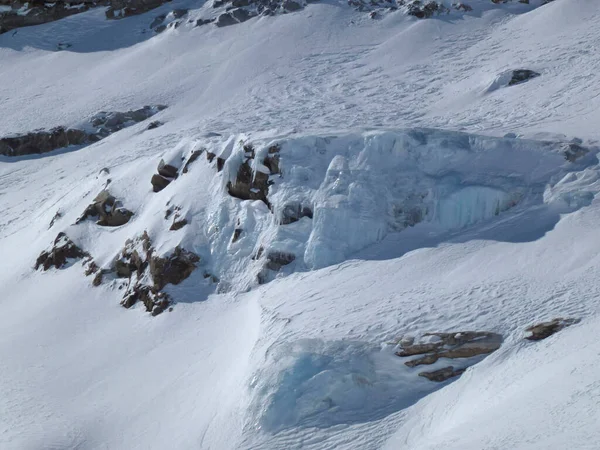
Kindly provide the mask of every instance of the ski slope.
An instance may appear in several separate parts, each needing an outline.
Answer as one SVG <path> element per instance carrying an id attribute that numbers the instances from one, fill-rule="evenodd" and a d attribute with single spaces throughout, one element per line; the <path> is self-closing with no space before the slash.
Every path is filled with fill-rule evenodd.
<path id="1" fill-rule="evenodd" d="M 207 6 L 192 0 L 175 0 L 151 12 L 118 21 L 107 21 L 101 8 L 0 36 L 0 137 L 58 126 L 82 127 L 98 111 L 124 111 L 162 103 L 169 107 L 154 117 L 165 124 L 149 131 L 143 121 L 96 143 L 30 156 L 0 158 L 0 449 L 437 449 L 595 449 L 599 440 L 600 361 L 597 342 L 600 244 L 598 237 L 600 168 L 597 158 L 600 116 L 599 4 L 593 0 L 557 0 L 544 6 L 472 0 L 473 11 L 420 20 L 389 10 L 375 19 L 336 2 L 314 3 L 295 13 L 255 19 L 230 27 L 180 25 L 155 36 L 147 26 L 157 14 L 188 6 L 190 20 L 204 16 Z M 93 287 L 80 262 L 44 273 L 33 269 L 36 260 L 62 230 L 102 268 L 110 268 L 126 241 L 148 232 L 158 255 L 166 255 L 179 245 L 200 255 L 199 268 L 183 283 L 165 288 L 175 301 L 173 310 L 152 318 L 141 305 L 123 309 L 118 279 Z M 401 337 L 468 330 L 496 332 L 504 338 L 499 350 L 469 368 L 462 376 L 443 383 L 427 381 L 394 354 Z M 236 199 L 226 193 L 245 158 L 247 142 L 263 157 L 274 144 L 280 147 L 281 173 L 269 188 L 270 209 L 262 202 Z M 124 227 L 104 228 L 90 221 L 74 224 L 93 198 L 106 187 L 135 215 Z M 224 160 L 221 171 L 202 154 L 189 171 L 155 194 L 149 181 L 161 159 L 174 164 L 200 148 Z M 558 317 L 579 317 L 582 321 L 538 343 L 523 340 L 528 325 Z M 266 252 L 293 254 L 295 259 L 259 285 Z M 280 220 L 288 204 L 309 205 L 313 215 L 285 225 Z M 507 87 L 506 72 L 526 68 L 542 74 L 526 83 Z M 171 232 L 164 212 L 177 204 L 190 224 Z M 590 150 L 573 163 L 563 155 L 571 143 Z M 264 170 L 256 157 L 252 169 Z M 58 43 L 72 46 L 57 52 Z"/>

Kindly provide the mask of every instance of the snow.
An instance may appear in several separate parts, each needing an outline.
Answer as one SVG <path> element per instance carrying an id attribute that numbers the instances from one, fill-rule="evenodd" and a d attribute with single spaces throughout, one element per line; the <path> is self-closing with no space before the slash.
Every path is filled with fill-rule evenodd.
<path id="1" fill-rule="evenodd" d="M 134 124 L 92 145 L 15 158 L 0 157 L 0 382 L 0 448 L 10 450 L 47 448 L 110 449 L 434 449 L 592 449 L 600 439 L 598 328 L 600 184 L 599 146 L 600 62 L 596 51 L 600 5 L 594 0 L 557 0 L 545 6 L 472 0 L 473 10 L 420 21 L 399 11 L 382 13 L 377 21 L 336 2 L 309 4 L 304 10 L 223 28 L 185 22 L 156 35 L 148 27 L 157 15 L 190 7 L 189 20 L 206 15 L 209 6 L 190 0 L 175 0 L 147 14 L 107 22 L 101 7 L 54 22 L 0 35 L 0 137 L 54 126 L 81 126 L 98 112 L 126 111 L 160 103 L 169 106 L 151 118 L 165 124 L 147 131 L 149 121 Z M 79 261 L 44 273 L 32 269 L 37 257 L 63 231 L 103 269 L 111 266 L 127 241 L 147 232 L 158 255 L 169 254 L 178 245 L 201 256 L 197 270 L 182 284 L 165 288 L 176 301 L 173 310 L 151 318 L 140 304 L 128 310 L 119 305 L 122 294 L 115 279 L 93 288 Z M 504 340 L 500 350 L 475 362 L 461 377 L 442 383 L 427 381 L 394 354 L 402 337 L 421 338 L 424 333 L 471 330 L 501 333 Z M 270 175 L 269 204 L 230 197 L 225 190 L 249 155 L 244 144 L 254 145 L 253 172 L 270 173 L 262 160 L 272 145 L 279 144 L 281 173 Z M 76 219 L 104 188 L 134 214 L 126 225 L 112 229 Z M 179 168 L 198 149 L 225 160 L 222 172 L 203 155 L 162 191 L 153 194 L 150 179 L 161 161 Z M 526 326 L 559 317 L 583 319 L 540 343 L 523 340 Z M 269 284 L 257 285 L 270 251 L 293 255 L 295 261 L 268 275 Z M 312 216 L 282 226 L 281 217 L 289 205 L 311 208 Z M 525 83 L 507 87 L 507 72 L 528 68 L 542 75 Z M 166 211 L 177 207 L 189 225 L 172 232 Z M 569 144 L 582 145 L 590 151 L 572 163 L 564 157 Z M 441 359 L 431 370 L 457 363 Z M 65 51 L 55 51 L 59 42 L 73 45 Z"/>

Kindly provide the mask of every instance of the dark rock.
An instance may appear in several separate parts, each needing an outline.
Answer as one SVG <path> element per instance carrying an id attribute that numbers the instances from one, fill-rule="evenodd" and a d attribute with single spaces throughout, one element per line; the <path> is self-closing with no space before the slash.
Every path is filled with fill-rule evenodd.
<path id="1" fill-rule="evenodd" d="M 472 332 L 447 333 L 427 333 L 422 337 L 434 337 L 438 339 L 434 342 L 421 344 L 413 344 L 411 341 L 402 343 L 402 348 L 395 355 L 402 357 L 421 355 L 421 357 L 404 362 L 409 367 L 414 367 L 420 365 L 427 365 L 435 363 L 441 358 L 449 358 L 454 359 L 467 358 L 471 358 L 476 356 L 489 354 L 497 350 L 501 346 L 502 340 L 502 336 L 498 334 L 489 332 Z"/>
<path id="2" fill-rule="evenodd" d="M 196 22 L 196 26 L 200 26 L 212 23 L 214 19 L 198 19 Z"/>
<path id="3" fill-rule="evenodd" d="M 223 27 L 233 25 L 238 23 L 238 21 L 234 18 L 232 14 L 228 13 L 224 13 L 220 15 L 219 16 L 215 22 L 216 26 L 219 27 Z"/>
<path id="4" fill-rule="evenodd" d="M 439 382 L 443 382 L 451 378 L 456 377 L 464 373 L 466 369 L 462 368 L 463 369 L 456 369 L 455 370 L 453 366 L 449 366 L 435 371 L 429 372 L 421 372 L 417 375 L 427 378 L 431 381 Z"/>
<path id="5" fill-rule="evenodd" d="M 151 183 L 153 187 L 153 191 L 156 192 L 160 192 L 170 184 L 171 180 L 165 178 L 157 174 L 154 174 L 151 179 Z"/>
<path id="6" fill-rule="evenodd" d="M 81 145 L 90 142 L 88 135 L 84 132 L 79 130 L 70 130 L 63 127 L 58 127 L 48 131 L 44 131 L 34 132 L 19 136 L 0 138 L 0 154 L 7 156 L 19 156 L 45 153 L 72 145 Z"/>
<path id="7" fill-rule="evenodd" d="M 188 9 L 174 9 L 172 12 L 174 18 L 178 19 L 183 17 L 188 14 Z"/>
<path id="8" fill-rule="evenodd" d="M 196 263 L 201 260 L 196 254 L 182 249 L 178 246 L 171 255 L 164 257 L 151 256 L 149 270 L 153 280 L 155 290 L 162 290 L 166 284 L 172 284 L 177 285 L 188 277 L 196 269 Z"/>
<path id="9" fill-rule="evenodd" d="M 551 321 L 539 323 L 527 328 L 526 331 L 529 333 L 526 337 L 526 339 L 533 341 L 543 340 L 550 336 L 567 327 L 580 322 L 580 319 L 572 318 L 562 319 L 564 318 L 556 318 Z"/>
<path id="10" fill-rule="evenodd" d="M 234 231 L 231 242 L 234 243 L 238 241 L 243 231 L 241 228 L 236 228 Z"/>
<path id="11" fill-rule="evenodd" d="M 151 23 L 149 27 L 151 29 L 155 29 L 159 26 L 163 24 L 164 20 L 166 19 L 166 15 L 164 14 L 160 14 L 162 15 L 157 16 Z"/>
<path id="12" fill-rule="evenodd" d="M 159 175 L 166 178 L 176 178 L 178 175 L 178 169 L 175 167 L 171 165 L 167 164 L 161 159 L 158 166 L 157 170 Z"/>
<path id="13" fill-rule="evenodd" d="M 49 229 L 53 227 L 56 221 L 62 217 L 62 213 L 59 211 L 57 211 L 51 220 L 51 221 L 48 228 Z"/>
<path id="14" fill-rule="evenodd" d="M 512 76 L 510 82 L 509 80 L 508 86 L 511 86 L 523 83 L 532 79 L 540 76 L 540 74 L 531 70 L 520 69 L 512 71 Z"/>
<path id="15" fill-rule="evenodd" d="M 45 271 L 49 270 L 52 267 L 59 269 L 65 266 L 70 259 L 75 260 L 81 259 L 85 257 L 89 257 L 89 254 L 81 249 L 70 240 L 64 232 L 62 232 L 57 235 L 52 247 L 49 251 L 45 251 L 40 254 L 36 261 L 35 268 L 37 271 L 40 267 Z"/>
<path id="16" fill-rule="evenodd" d="M 293 223 L 299 220 L 304 217 L 313 218 L 313 212 L 310 207 L 304 206 L 298 203 L 292 203 L 284 206 L 281 213 L 280 224 L 285 225 Z"/>
<path id="17" fill-rule="evenodd" d="M 196 161 L 203 151 L 202 149 L 198 150 L 194 150 L 184 165 L 182 172 L 186 174 L 189 170 L 189 167 Z"/>
<path id="18" fill-rule="evenodd" d="M 288 253 L 277 251 L 272 251 L 267 254 L 267 263 L 265 267 L 270 270 L 279 271 L 282 267 L 291 263 L 295 260 L 295 255 Z"/>
<path id="19" fill-rule="evenodd" d="M 148 125 L 147 130 L 150 130 L 155 129 L 163 125 L 164 124 L 160 121 L 153 121 Z"/>
<path id="20" fill-rule="evenodd" d="M 282 5 L 282 6 L 286 11 L 293 12 L 302 9 L 302 5 L 292 0 L 285 0 Z"/>
<path id="21" fill-rule="evenodd" d="M 145 120 L 160 111 L 166 108 L 164 105 L 146 106 L 140 109 L 123 113 L 119 112 L 101 112 L 90 118 L 90 124 L 97 129 L 91 133 L 82 130 L 57 127 L 48 131 L 37 131 L 26 134 L 0 138 L 0 154 L 7 156 L 19 156 L 46 153 L 60 148 L 64 148 L 73 145 L 88 145 L 98 141 L 115 132 L 135 123 Z"/>
<path id="22" fill-rule="evenodd" d="M 245 9 L 239 8 L 235 9 L 233 9 L 230 13 L 239 23 L 244 22 L 251 18 L 255 16 L 257 14 L 252 13 Z"/>
<path id="23" fill-rule="evenodd" d="M 121 203 L 114 198 L 108 191 L 104 190 L 95 198 L 92 204 L 88 206 L 80 218 L 76 222 L 77 224 L 89 218 L 93 218 L 97 219 L 97 224 L 101 226 L 116 227 L 126 224 L 134 214 L 130 211 L 122 207 Z"/>
<path id="24" fill-rule="evenodd" d="M 267 199 L 268 189 L 272 183 L 269 179 L 269 175 L 280 174 L 280 166 L 279 146 L 276 145 L 269 148 L 267 156 L 263 159 L 262 164 L 269 169 L 269 174 L 258 171 L 254 173 L 249 162 L 254 158 L 255 152 L 252 145 L 248 144 L 243 147 L 249 159 L 240 165 L 235 181 L 228 183 L 227 188 L 230 195 L 243 200 L 262 200 L 270 209 L 271 205 Z"/>
<path id="25" fill-rule="evenodd" d="M 13 8 L 11 11 L 0 12 L 0 34 L 22 27 L 33 26 L 55 21 L 76 14 L 86 11 L 93 7 L 104 5 L 108 4 L 110 0 L 73 0 L 68 2 L 39 0 L 20 3 L 22 2 L 16 1 L 0 3 L 6 5 L 11 4 Z"/>
<path id="26" fill-rule="evenodd" d="M 569 143 L 565 144 L 565 148 L 564 155 L 565 159 L 570 162 L 576 162 L 580 158 L 586 155 L 590 151 L 577 143 Z"/>
<path id="27" fill-rule="evenodd" d="M 184 217 L 184 219 L 178 220 L 174 220 L 170 228 L 171 231 L 176 231 L 182 228 L 189 223 L 188 222 Z"/>

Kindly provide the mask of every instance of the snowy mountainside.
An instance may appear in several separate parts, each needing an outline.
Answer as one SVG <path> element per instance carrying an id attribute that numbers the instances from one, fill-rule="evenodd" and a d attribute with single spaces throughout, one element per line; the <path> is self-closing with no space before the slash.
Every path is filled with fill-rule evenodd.
<path id="1" fill-rule="evenodd" d="M 214 10 L 214 4 L 174 0 L 142 14 L 107 21 L 104 9 L 94 8 L 56 21 L 0 35 L 0 287 L 0 357 L 0 449 L 272 449 L 593 448 L 598 439 L 598 280 L 599 105 L 597 41 L 600 6 L 594 0 L 555 0 L 549 4 L 471 0 L 469 10 L 448 7 L 450 12 L 420 19 L 401 8 L 358 8 L 335 2 L 311 3 L 292 13 L 254 17 L 230 27 L 196 23 Z M 96 137 L 50 151 L 39 144 L 58 127 L 95 136 L 95 118 L 119 120 Z M 544 321 L 547 333 L 541 341 L 527 340 L 527 328 Z M 160 14 L 173 24 L 159 33 L 149 27 Z M 17 135 L 27 142 L 21 153 L 4 151 Z M 153 115 L 130 121 L 132 111 L 149 110 Z M 188 9 L 177 27 L 174 10 Z"/>

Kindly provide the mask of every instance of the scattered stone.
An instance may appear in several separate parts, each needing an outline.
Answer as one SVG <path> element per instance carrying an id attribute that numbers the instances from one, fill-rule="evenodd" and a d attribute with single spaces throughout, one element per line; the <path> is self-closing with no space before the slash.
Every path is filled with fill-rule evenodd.
<path id="1" fill-rule="evenodd" d="M 60 232 L 57 236 L 51 249 L 47 251 L 43 251 L 36 260 L 35 269 L 39 269 L 40 267 L 45 271 L 49 270 L 52 267 L 59 269 L 63 267 L 71 260 L 78 260 L 89 256 L 90 255 L 73 243 L 64 232 Z"/>
<path id="2" fill-rule="evenodd" d="M 75 222 L 78 224 L 89 218 L 97 219 L 97 224 L 101 226 L 116 227 L 126 224 L 134 214 L 122 206 L 120 202 L 113 196 L 108 191 L 104 190 L 95 198 L 92 204 L 88 206 L 80 218 Z"/>
<path id="3" fill-rule="evenodd" d="M 539 323 L 527 328 L 528 335 L 524 338 L 532 341 L 536 341 L 545 339 L 550 336 L 567 327 L 580 322 L 580 319 L 572 318 L 562 319 L 564 318 L 556 318 L 551 321 Z"/>
<path id="4" fill-rule="evenodd" d="M 456 369 L 455 370 L 453 366 L 449 366 L 435 371 L 427 372 L 420 372 L 417 376 L 425 377 L 431 381 L 438 382 L 443 382 L 451 378 L 456 377 L 464 373 L 466 369 Z"/>
<path id="5" fill-rule="evenodd" d="M 512 76 L 507 86 L 512 86 L 523 83 L 532 79 L 540 76 L 540 74 L 531 70 L 523 69 L 519 69 L 512 72 Z"/>

